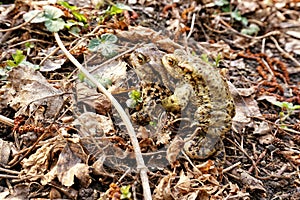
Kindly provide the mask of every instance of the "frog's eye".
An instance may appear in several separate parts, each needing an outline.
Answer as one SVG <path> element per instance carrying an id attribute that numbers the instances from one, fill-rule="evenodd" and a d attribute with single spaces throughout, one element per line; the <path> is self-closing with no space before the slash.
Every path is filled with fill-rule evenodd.
<path id="1" fill-rule="evenodd" d="M 170 58 L 167 58 L 168 65 L 173 66 L 177 65 L 176 64 L 176 60 L 173 60 L 175 59 L 168 57 Z"/>
<path id="2" fill-rule="evenodd" d="M 143 54 L 139 53 L 137 56 L 137 57 L 139 64 L 145 64 L 147 61 L 146 55 L 145 57 Z"/>

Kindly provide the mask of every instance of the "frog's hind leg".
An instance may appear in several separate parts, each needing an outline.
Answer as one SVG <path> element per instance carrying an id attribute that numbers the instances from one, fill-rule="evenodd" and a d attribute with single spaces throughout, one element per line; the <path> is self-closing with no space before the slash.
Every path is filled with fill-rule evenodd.
<path id="1" fill-rule="evenodd" d="M 201 138 L 201 133 L 197 134 L 195 134 L 195 137 L 190 139 L 189 141 L 185 143 L 184 148 L 185 153 L 192 158 L 197 159 L 205 159 L 214 154 L 222 143 L 222 139 L 225 134 L 225 133 L 229 131 L 231 126 L 230 119 L 227 115 L 229 115 L 221 110 L 218 111 L 213 111 L 210 113 L 211 117 L 207 129 L 206 128 L 203 135 Z"/>

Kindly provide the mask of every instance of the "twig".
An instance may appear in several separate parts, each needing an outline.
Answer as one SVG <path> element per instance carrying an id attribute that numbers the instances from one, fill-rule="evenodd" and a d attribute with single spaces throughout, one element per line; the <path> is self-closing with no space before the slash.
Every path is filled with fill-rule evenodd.
<path id="1" fill-rule="evenodd" d="M 55 32 L 54 35 L 55 38 L 57 43 L 60 48 L 71 62 L 94 84 L 95 84 L 100 91 L 110 100 L 116 109 L 123 121 L 127 129 L 129 135 L 131 139 L 131 142 L 133 146 L 136 158 L 137 165 L 137 169 L 140 173 L 140 177 L 142 182 L 144 198 L 145 200 L 149 200 L 152 199 L 151 196 L 151 192 L 149 184 L 149 182 L 147 174 L 148 169 L 145 165 L 141 152 L 137 138 L 133 127 L 130 121 L 130 120 L 121 106 L 116 100 L 98 81 L 79 63 L 68 51 L 63 44 L 57 32 Z"/>
<path id="2" fill-rule="evenodd" d="M 190 29 L 189 33 L 187 37 L 188 40 L 191 36 L 193 32 L 195 21 L 195 16 L 196 18 L 195 13 L 193 13 L 191 26 Z"/>
<path id="3" fill-rule="evenodd" d="M 227 28 L 231 31 L 235 33 L 240 36 L 250 39 L 254 39 L 258 40 L 274 35 L 279 35 L 282 33 L 279 31 L 272 31 L 265 34 L 261 36 L 251 36 L 244 34 L 241 33 L 234 29 L 227 23 L 221 18 L 220 17 L 220 22 Z"/>
<path id="4" fill-rule="evenodd" d="M 274 43 L 276 47 L 283 55 L 283 56 L 287 57 L 293 61 L 298 67 L 300 66 L 300 62 L 297 60 L 291 55 L 283 50 L 278 43 L 276 39 L 272 36 L 270 38 Z"/>
<path id="5" fill-rule="evenodd" d="M 232 170 L 234 168 L 240 165 L 241 163 L 242 162 L 238 162 L 222 170 L 223 173 L 225 173 Z"/>
<path id="6" fill-rule="evenodd" d="M 13 120 L 2 115 L 0 115 L 0 122 L 1 122 L 9 126 L 13 127 L 14 125 L 14 120 Z"/>
<path id="7" fill-rule="evenodd" d="M 23 23 L 17 26 L 7 29 L 0 29 L 0 32 L 6 32 L 15 30 L 19 29 L 32 21 L 36 16 L 42 12 L 43 11 L 36 13 L 33 17 L 32 15 L 32 19 L 31 17 L 28 21 L 26 21 Z"/>

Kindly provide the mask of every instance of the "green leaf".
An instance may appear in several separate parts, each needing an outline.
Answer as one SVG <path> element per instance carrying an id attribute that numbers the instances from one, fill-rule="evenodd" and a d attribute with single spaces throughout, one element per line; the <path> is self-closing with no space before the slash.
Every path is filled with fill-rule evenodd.
<path id="1" fill-rule="evenodd" d="M 281 108 L 283 108 L 283 103 L 278 101 L 271 101 L 272 104 L 277 106 Z"/>
<path id="2" fill-rule="evenodd" d="M 64 15 L 63 11 L 56 7 L 47 5 L 43 7 L 45 13 L 44 16 L 49 19 L 57 19 L 62 16 L 64 16 Z"/>
<path id="3" fill-rule="evenodd" d="M 97 38 L 93 38 L 95 39 L 91 39 L 89 42 L 88 49 L 92 52 L 97 52 L 98 51 L 100 47 L 99 47 L 101 43 L 101 41 Z"/>
<path id="4" fill-rule="evenodd" d="M 70 28 L 70 32 L 76 35 L 78 35 L 80 32 L 81 31 L 79 27 L 75 26 Z"/>
<path id="5" fill-rule="evenodd" d="M 81 22 L 87 23 L 87 19 L 84 15 L 79 13 L 80 12 L 72 11 L 72 13 L 77 20 Z"/>
<path id="6" fill-rule="evenodd" d="M 204 62 L 209 63 L 209 59 L 207 54 L 201 54 L 201 58 Z"/>
<path id="7" fill-rule="evenodd" d="M 17 50 L 15 54 L 12 54 L 13 59 L 16 65 L 20 64 L 25 58 L 26 57 L 21 50 Z"/>
<path id="8" fill-rule="evenodd" d="M 110 15 L 114 15 L 122 13 L 124 10 L 133 11 L 130 7 L 124 4 L 118 3 L 114 5 L 106 12 L 110 14 Z"/>
<path id="9" fill-rule="evenodd" d="M 24 14 L 23 17 L 23 18 L 25 21 L 26 22 L 30 21 L 30 23 L 39 23 L 43 22 L 47 20 L 47 18 L 45 17 L 43 12 L 39 10 L 34 10 L 30 11 Z M 33 17 L 36 16 L 33 20 L 32 17 Z M 32 19 L 31 21 L 29 20 Z"/>
<path id="10" fill-rule="evenodd" d="M 26 42 L 25 45 L 26 48 L 34 48 L 35 47 L 34 43 Z"/>
<path id="11" fill-rule="evenodd" d="M 104 43 L 100 45 L 101 49 L 101 53 L 104 57 L 109 58 L 111 58 L 115 56 L 116 55 L 117 55 L 116 49 L 117 51 L 118 47 L 118 46 L 114 44 L 106 43 Z"/>
<path id="12" fill-rule="evenodd" d="M 106 33 L 101 35 L 101 40 L 102 42 L 111 43 L 116 43 L 118 40 L 117 36 L 114 35 L 109 33 Z"/>
<path id="13" fill-rule="evenodd" d="M 135 101 L 140 102 L 141 100 L 141 95 L 140 91 L 135 90 L 131 90 L 133 91 L 129 92 L 129 94 L 128 94 L 130 98 L 131 99 Z"/>
<path id="14" fill-rule="evenodd" d="M 232 12 L 231 13 L 231 17 L 236 20 L 239 21 L 243 20 L 242 19 L 242 17 L 239 11 L 234 11 Z"/>
<path id="15" fill-rule="evenodd" d="M 57 32 L 63 29 L 66 24 L 63 19 L 59 18 L 57 19 L 45 21 L 45 25 L 48 31 L 53 32 Z"/>
<path id="16" fill-rule="evenodd" d="M 216 6 L 220 6 L 221 7 L 227 5 L 229 5 L 229 2 L 226 0 L 215 0 L 214 3 Z"/>
<path id="17" fill-rule="evenodd" d="M 80 81 L 83 82 L 85 78 L 85 77 L 84 73 L 80 71 L 81 72 L 77 74 L 79 75 L 77 75 Z"/>
<path id="18" fill-rule="evenodd" d="M 123 186 L 120 188 L 121 194 L 120 200 L 121 199 L 130 199 L 132 194 L 131 194 L 130 190 L 131 186 L 129 185 L 125 186 Z"/>
<path id="19" fill-rule="evenodd" d="M 71 6 L 68 2 L 64 1 L 59 1 L 58 4 L 61 5 L 66 8 L 71 10 L 72 11 L 79 9 L 75 6 Z"/>
<path id="20" fill-rule="evenodd" d="M 257 34 L 260 30 L 260 28 L 255 24 L 249 24 L 251 25 L 247 28 L 243 28 L 241 31 L 241 33 L 248 35 L 253 35 Z"/>
<path id="21" fill-rule="evenodd" d="M 297 105 L 293 106 L 293 108 L 294 110 L 299 109 L 300 109 L 300 105 Z"/>
<path id="22" fill-rule="evenodd" d="M 120 9 L 124 10 L 133 11 L 133 10 L 130 6 L 120 3 L 116 3 L 118 4 L 114 5 Z"/>
<path id="23" fill-rule="evenodd" d="M 90 41 L 88 47 L 89 50 L 93 52 L 96 52 L 100 50 L 102 55 L 105 57 L 110 58 L 116 55 L 117 53 L 118 46 L 113 43 L 116 43 L 118 39 L 115 35 L 111 34 L 103 34 L 102 36 L 101 34 L 101 39 L 96 38 L 91 40 Z"/>
<path id="24" fill-rule="evenodd" d="M 8 66 L 13 67 L 19 66 L 12 60 L 7 60 L 6 63 Z"/>
<path id="25" fill-rule="evenodd" d="M 241 21 L 244 26 L 247 26 L 248 24 L 248 19 L 246 17 L 242 17 Z"/>
<path id="26" fill-rule="evenodd" d="M 21 64 L 23 64 L 35 70 L 39 70 L 41 67 L 38 65 L 36 65 L 30 62 L 26 61 L 22 61 Z"/>

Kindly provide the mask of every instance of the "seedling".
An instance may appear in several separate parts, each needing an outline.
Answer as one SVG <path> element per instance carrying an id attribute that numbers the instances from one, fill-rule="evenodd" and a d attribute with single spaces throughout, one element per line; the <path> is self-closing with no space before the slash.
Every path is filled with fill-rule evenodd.
<path id="1" fill-rule="evenodd" d="M 131 186 L 129 185 L 126 186 L 122 186 L 120 189 L 121 193 L 121 195 L 120 199 L 128 199 L 129 200 L 133 198 L 131 198 L 132 194 L 130 191 Z"/>
<path id="2" fill-rule="evenodd" d="M 277 106 L 281 108 L 283 110 L 279 113 L 280 119 L 280 121 L 283 122 L 291 115 L 293 114 L 295 110 L 300 109 L 300 105 L 293 105 L 293 103 L 285 102 L 281 102 L 275 101 L 270 103 L 272 103 L 272 104 Z"/>
<path id="3" fill-rule="evenodd" d="M 124 10 L 133 11 L 129 6 L 119 3 L 118 3 L 114 5 L 113 5 L 106 10 L 106 14 L 113 15 L 121 14 Z"/>
<path id="4" fill-rule="evenodd" d="M 17 50 L 16 53 L 12 54 L 12 56 L 13 60 L 7 60 L 6 63 L 9 67 L 15 67 L 19 65 L 26 57 L 21 50 Z"/>
<path id="5" fill-rule="evenodd" d="M 126 101 L 127 107 L 132 108 L 134 108 L 137 104 L 142 102 L 141 94 L 140 91 L 134 90 L 132 90 L 132 91 L 128 93 L 128 95 L 130 99 L 129 99 Z"/>
<path id="6" fill-rule="evenodd" d="M 104 57 L 109 58 L 110 58 L 116 55 L 117 53 L 116 51 L 118 47 L 115 43 L 119 40 L 118 39 L 115 35 L 107 33 L 106 34 L 102 34 L 100 38 L 95 38 L 90 40 L 88 47 L 89 50 L 93 52 L 96 52 L 101 51 L 101 53 Z"/>
<path id="7" fill-rule="evenodd" d="M 24 20 L 27 22 L 31 20 L 31 23 L 40 23 L 44 22 L 45 25 L 48 31 L 53 32 L 58 32 L 58 31 L 63 29 L 66 24 L 62 18 L 59 17 L 64 16 L 64 14 L 62 10 L 53 6 L 48 6 L 48 5 L 43 7 L 43 11 L 37 10 L 33 10 L 23 15 Z M 31 18 L 35 17 L 34 18 L 34 19 Z"/>

